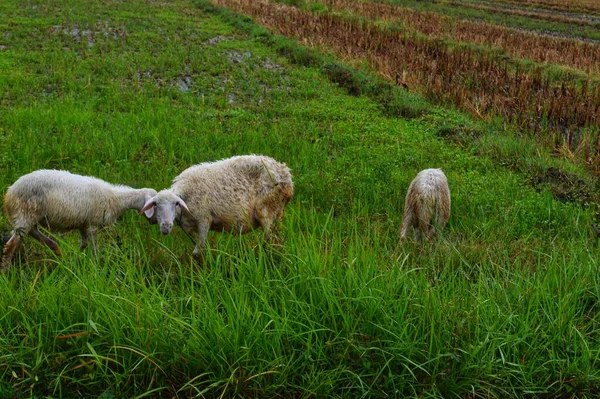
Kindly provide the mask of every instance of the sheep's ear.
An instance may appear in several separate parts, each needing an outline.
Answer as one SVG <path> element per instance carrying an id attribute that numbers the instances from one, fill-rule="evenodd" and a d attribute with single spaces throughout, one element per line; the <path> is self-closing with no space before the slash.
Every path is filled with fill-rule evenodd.
<path id="1" fill-rule="evenodd" d="M 178 200 L 176 204 L 178 206 L 186 211 L 191 214 L 191 213 L 185 202 L 180 198 L 178 198 Z"/>
<path id="2" fill-rule="evenodd" d="M 153 197 L 148 200 L 144 206 L 140 211 L 140 215 L 144 213 L 147 218 L 151 218 L 154 215 L 155 197 Z"/>

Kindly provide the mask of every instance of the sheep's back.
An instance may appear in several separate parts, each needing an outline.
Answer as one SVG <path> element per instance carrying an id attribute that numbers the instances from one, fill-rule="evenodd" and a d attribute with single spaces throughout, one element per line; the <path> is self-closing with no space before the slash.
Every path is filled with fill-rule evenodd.
<path id="1" fill-rule="evenodd" d="M 183 199 L 192 211 L 200 210 L 214 214 L 222 215 L 226 213 L 235 212 L 229 216 L 233 218 L 241 216 L 250 203 L 255 191 L 251 180 L 247 175 L 238 173 L 230 168 L 203 168 L 202 164 L 189 168 L 177 177 L 172 186 L 173 191 Z"/>
<path id="2" fill-rule="evenodd" d="M 411 206 L 420 213 L 422 218 L 428 218 L 433 215 L 437 207 L 442 207 L 444 212 L 449 214 L 450 202 L 450 194 L 447 179 L 444 173 L 439 169 L 427 169 L 420 172 L 410 184 L 406 201 L 406 207 Z"/>
<path id="3" fill-rule="evenodd" d="M 40 170 L 21 177 L 8 189 L 5 199 L 5 211 L 10 218 L 14 219 L 20 215 L 29 220 L 34 220 L 59 230 L 67 230 L 80 227 L 89 222 L 101 222 L 106 216 L 106 196 L 112 189 L 111 185 L 99 179 L 85 176 L 75 175 L 65 171 L 45 170 Z"/>
<path id="4" fill-rule="evenodd" d="M 287 184 L 286 195 L 293 196 L 293 187 L 289 170 L 286 166 L 268 157 L 255 155 L 233 157 L 225 160 L 195 165 L 187 169 L 174 179 L 172 189 L 185 200 L 188 207 L 202 210 L 233 219 L 246 217 L 253 207 L 255 202 L 273 191 L 278 184 Z"/>

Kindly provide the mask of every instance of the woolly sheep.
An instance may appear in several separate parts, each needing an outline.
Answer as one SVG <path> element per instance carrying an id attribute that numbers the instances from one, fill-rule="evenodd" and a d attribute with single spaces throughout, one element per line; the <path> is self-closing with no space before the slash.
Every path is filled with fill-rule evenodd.
<path id="1" fill-rule="evenodd" d="M 183 230 L 189 234 L 197 233 L 197 244 L 193 252 L 194 256 L 201 257 L 207 236 L 209 230 L 243 234 L 260 227 L 264 229 L 266 238 L 269 238 L 271 227 L 276 220 L 282 220 L 286 204 L 290 202 L 293 196 L 293 183 L 289 168 L 269 157 L 257 155 L 246 155 L 195 165 L 185 170 L 173 180 L 171 188 L 163 190 L 147 202 L 142 211 L 148 211 L 154 208 L 161 233 L 170 234 L 176 217 Z"/>
<path id="2" fill-rule="evenodd" d="M 28 234 L 49 247 L 60 257 L 60 249 L 56 242 L 39 231 L 38 224 L 57 231 L 79 230 L 81 234 L 80 250 L 84 251 L 91 237 L 93 250 L 96 229 L 112 224 L 128 209 L 142 209 L 147 200 L 157 194 L 156 189 L 135 189 L 125 186 L 113 185 L 98 178 L 73 174 L 67 171 L 53 170 L 38 170 L 19 178 L 8 190 L 4 198 L 4 212 L 13 228 L 12 234 L 3 251 L 2 267 L 7 268 L 23 237 Z M 145 214 L 152 223 L 152 209 Z"/>
<path id="3" fill-rule="evenodd" d="M 421 235 L 425 235 L 430 242 L 436 236 L 436 224 L 441 230 L 445 226 L 450 216 L 451 201 L 447 178 L 441 169 L 425 169 L 417 174 L 415 178 L 411 183 L 409 187 L 405 202 L 405 208 L 400 236 L 401 240 L 405 240 L 408 229 L 412 227 L 415 229 L 415 236 L 418 241 Z"/>

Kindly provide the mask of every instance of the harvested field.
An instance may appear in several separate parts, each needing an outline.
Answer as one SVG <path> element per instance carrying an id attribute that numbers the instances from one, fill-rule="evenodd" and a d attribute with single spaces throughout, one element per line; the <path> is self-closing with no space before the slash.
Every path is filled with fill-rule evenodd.
<path id="1" fill-rule="evenodd" d="M 587 17 L 586 15 L 568 14 L 563 11 L 557 11 L 538 9 L 527 9 L 512 5 L 493 5 L 477 3 L 470 3 L 458 1 L 453 1 L 448 4 L 482 10 L 494 13 L 502 13 L 536 19 L 558 22 L 583 26 L 586 25 L 595 26 L 600 23 L 596 18 Z"/>
<path id="2" fill-rule="evenodd" d="M 600 15 L 600 3 L 595 0 L 495 0 L 494 4 L 503 5 L 501 4 L 515 5 L 523 7 L 529 7 L 533 9 L 548 10 L 583 13 Z M 481 1 L 457 0 L 456 3 L 484 3 Z"/>
<path id="3" fill-rule="evenodd" d="M 239 0 L 215 0 L 216 3 L 250 15 L 266 26 L 284 35 L 294 37 L 309 45 L 320 46 L 333 50 L 341 57 L 367 60 L 372 67 L 391 80 L 401 77 L 400 82 L 436 101 L 452 103 L 481 118 L 500 117 L 522 130 L 536 134 L 543 140 L 553 142 L 559 147 L 566 143 L 577 157 L 595 172 L 600 168 L 600 137 L 592 127 L 600 125 L 600 87 L 585 83 L 582 87 L 565 84 L 558 87 L 551 84 L 541 72 L 526 72 L 511 69 L 507 63 L 487 53 L 467 48 L 452 49 L 439 39 L 429 39 L 405 32 L 383 29 L 373 22 L 325 13 L 310 13 L 291 6 L 261 1 Z"/>
<path id="4" fill-rule="evenodd" d="M 540 35 L 536 33 L 507 28 L 503 26 L 466 20 L 461 20 L 433 13 L 417 11 L 384 3 L 357 2 L 350 0 L 325 0 L 323 3 L 335 10 L 346 10 L 373 19 L 379 19 L 395 21 L 408 28 L 436 38 L 479 44 L 498 48 L 510 55 L 521 58 L 526 58 L 539 62 L 561 64 L 587 72 L 596 74 L 600 73 L 600 44 L 584 42 L 580 40 Z"/>

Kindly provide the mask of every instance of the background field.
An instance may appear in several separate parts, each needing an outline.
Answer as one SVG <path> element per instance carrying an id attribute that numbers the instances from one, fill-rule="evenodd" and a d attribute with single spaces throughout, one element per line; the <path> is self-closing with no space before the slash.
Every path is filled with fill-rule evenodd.
<path id="1" fill-rule="evenodd" d="M 66 169 L 122 184 L 163 189 L 178 172 L 193 164 L 239 154 L 262 153 L 289 164 L 294 176 L 296 197 L 289 206 L 276 243 L 266 244 L 259 232 L 240 237 L 210 233 L 210 253 L 203 268 L 189 258 L 193 245 L 180 229 L 165 237 L 132 211 L 119 224 L 99 233 L 99 256 L 78 252 L 78 233 L 59 235 L 65 255 L 60 259 L 29 238 L 15 265 L 0 277 L 0 397 L 405 397 L 594 397 L 599 389 L 598 248 L 593 226 L 597 196 L 596 129 L 584 121 L 571 129 L 578 134 L 569 142 L 567 131 L 521 128 L 518 122 L 493 113 L 478 116 L 443 96 L 429 95 L 423 82 L 377 69 L 376 65 L 344 48 L 304 38 L 300 23 L 293 35 L 312 50 L 268 31 L 251 20 L 205 1 L 38 1 L 7 0 L 0 3 L 0 185 L 3 192 L 21 175 L 40 168 Z M 406 188 L 416 173 L 427 167 L 442 167 L 449 178 L 453 203 L 449 226 L 434 246 L 397 243 Z M 545 63 L 541 68 L 549 87 L 580 93 L 597 93 L 592 70 L 569 71 Z M 280 11 L 327 18 L 333 5 L 298 2 L 291 5 L 260 2 L 264 16 L 276 23 Z M 535 75 L 535 61 L 527 61 L 519 73 Z M 218 0 L 238 10 L 245 1 Z M 368 25 L 364 15 L 353 19 L 360 30 Z M 3 217 L 0 226 L 7 235 L 11 227 Z"/>

